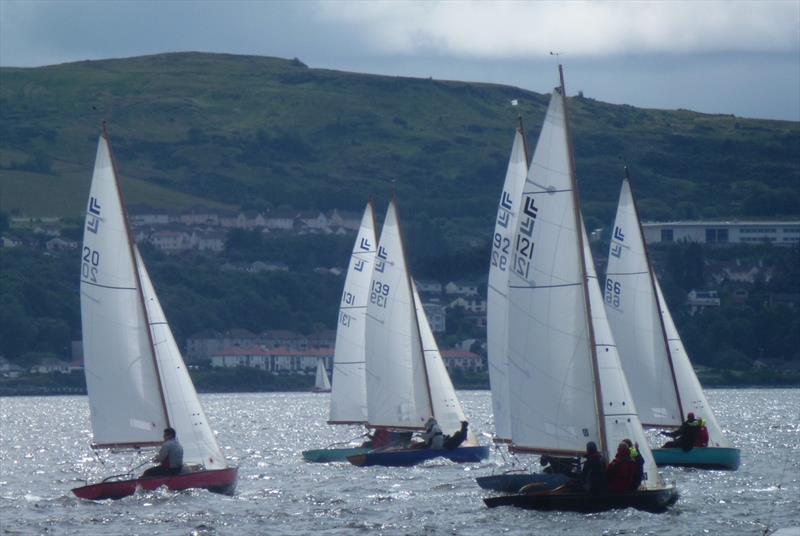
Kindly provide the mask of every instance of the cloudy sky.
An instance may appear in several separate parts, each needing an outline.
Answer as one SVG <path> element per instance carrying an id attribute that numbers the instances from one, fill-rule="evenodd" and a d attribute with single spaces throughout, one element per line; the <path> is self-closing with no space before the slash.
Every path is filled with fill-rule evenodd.
<path id="1" fill-rule="evenodd" d="M 294 1 L 84 0 L 0 0 L 0 65 L 29 67 L 80 60 L 131 56 L 172 51 L 203 51 L 299 58 L 310 66 L 370 73 L 503 83 L 547 93 L 557 83 L 556 63 L 549 51 L 558 51 L 566 69 L 568 94 L 582 90 L 587 97 L 651 108 L 685 108 L 708 113 L 730 113 L 740 116 L 800 121 L 800 0 L 724 1 L 703 0 L 601 1 L 363 1 L 303 0 Z"/>

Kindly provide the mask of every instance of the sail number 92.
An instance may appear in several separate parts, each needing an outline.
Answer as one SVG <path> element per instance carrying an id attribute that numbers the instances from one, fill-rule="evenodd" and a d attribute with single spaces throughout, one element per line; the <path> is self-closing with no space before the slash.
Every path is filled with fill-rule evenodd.
<path id="1" fill-rule="evenodd" d="M 83 247 L 82 264 L 82 279 L 97 283 L 97 273 L 100 256 L 99 252 L 88 247 Z"/>
<path id="2" fill-rule="evenodd" d="M 370 296 L 370 302 L 380 307 L 386 308 L 387 303 L 387 298 L 389 294 L 390 290 L 390 286 L 379 281 L 376 280 L 372 282 L 372 286 Z"/>

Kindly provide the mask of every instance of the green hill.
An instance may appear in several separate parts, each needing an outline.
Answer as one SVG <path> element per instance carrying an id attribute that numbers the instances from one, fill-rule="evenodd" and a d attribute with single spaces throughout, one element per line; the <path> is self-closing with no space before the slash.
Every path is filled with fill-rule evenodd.
<path id="1" fill-rule="evenodd" d="M 297 60 L 196 53 L 176 53 L 116 60 L 90 61 L 37 68 L 0 68 L 0 210 L 14 214 L 78 216 L 84 207 L 101 120 L 108 123 L 128 202 L 180 210 L 196 204 L 233 208 L 342 208 L 359 210 L 371 193 L 382 206 L 395 182 L 409 234 L 423 236 L 431 247 L 457 248 L 485 240 L 493 218 L 518 112 L 523 116 L 533 145 L 547 104 L 548 96 L 508 86 L 367 75 L 308 68 Z M 797 217 L 800 208 L 800 127 L 798 123 L 636 108 L 577 97 L 570 99 L 579 184 L 589 227 L 610 223 L 618 194 L 623 157 L 631 166 L 644 219 L 707 217 Z M 510 107 L 510 99 L 518 99 L 519 107 Z"/>

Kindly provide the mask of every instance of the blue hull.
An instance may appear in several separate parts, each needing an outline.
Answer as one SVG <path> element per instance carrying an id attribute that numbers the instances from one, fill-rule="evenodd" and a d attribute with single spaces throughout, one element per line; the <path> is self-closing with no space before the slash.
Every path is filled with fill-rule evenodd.
<path id="1" fill-rule="evenodd" d="M 533 474 L 529 473 L 508 473 L 496 475 L 486 476 L 476 478 L 478 485 L 483 489 L 507 493 L 516 493 L 524 486 L 531 484 L 541 491 L 551 490 L 564 484 L 569 481 L 569 477 L 559 474 L 537 473 Z"/>
<path id="2" fill-rule="evenodd" d="M 373 450 L 365 447 L 351 447 L 349 448 L 336 448 L 309 450 L 303 451 L 302 455 L 305 460 L 309 462 L 321 463 L 336 462 L 346 462 L 348 457 L 358 455 L 365 454 Z"/>
<path id="3" fill-rule="evenodd" d="M 489 447 L 460 447 L 452 450 L 444 449 L 407 449 L 376 451 L 365 454 L 350 456 L 346 459 L 355 466 L 412 466 L 434 458 L 443 457 L 457 463 L 465 463 L 478 462 L 488 457 L 489 453 Z"/>
<path id="4" fill-rule="evenodd" d="M 735 448 L 707 447 L 697 447 L 687 452 L 681 449 L 667 448 L 651 449 L 657 466 L 680 466 L 707 469 L 737 470 L 740 464 L 740 450 Z"/>

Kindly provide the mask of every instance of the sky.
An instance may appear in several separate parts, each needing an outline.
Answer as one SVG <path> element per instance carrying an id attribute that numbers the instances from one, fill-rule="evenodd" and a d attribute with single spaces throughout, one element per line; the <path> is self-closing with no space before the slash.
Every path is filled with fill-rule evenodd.
<path id="1" fill-rule="evenodd" d="M 749 117 L 800 121 L 800 0 L 532 1 L 464 1 L 204 0 L 0 0 L 0 66 L 31 67 L 90 59 L 118 58 L 165 52 L 199 51 L 298 58 L 311 67 L 368 73 L 507 84 L 543 93 L 557 85 L 557 60 L 565 65 L 567 92 L 609 102 L 657 109 L 684 109 Z"/>

